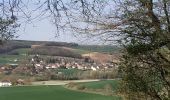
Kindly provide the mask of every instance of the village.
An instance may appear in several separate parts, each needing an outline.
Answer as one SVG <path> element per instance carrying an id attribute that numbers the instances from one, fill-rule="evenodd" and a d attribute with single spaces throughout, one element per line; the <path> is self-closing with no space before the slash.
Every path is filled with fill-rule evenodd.
<path id="1" fill-rule="evenodd" d="M 37 70 L 40 70 L 44 68 L 47 69 L 55 69 L 59 68 L 68 69 L 72 69 L 87 70 L 92 70 L 94 71 L 99 70 L 103 70 L 111 68 L 114 68 L 119 67 L 117 66 L 118 62 L 113 62 L 109 61 L 105 63 L 102 63 L 95 61 L 88 57 L 85 57 L 81 59 L 66 57 L 60 57 L 58 56 L 51 58 L 46 59 L 46 61 L 42 60 L 43 59 L 38 57 L 40 56 L 37 55 L 35 56 L 31 59 L 31 63 L 34 65 Z"/>
<path id="2" fill-rule="evenodd" d="M 47 71 L 53 72 L 54 70 L 63 69 L 67 70 L 72 69 L 83 71 L 92 71 L 96 72 L 101 71 L 108 71 L 119 68 L 118 67 L 118 61 L 115 62 L 111 61 L 111 60 L 104 63 L 102 63 L 98 61 L 94 60 L 87 56 L 80 59 L 76 58 L 66 57 L 57 56 L 53 57 L 45 57 L 45 58 L 40 55 L 32 55 L 31 58 L 28 59 L 28 63 L 25 64 L 25 66 L 16 64 L 5 65 L 0 68 L 0 74 L 10 75 L 14 73 L 19 73 L 24 74 L 28 73 L 33 76 L 34 75 L 39 75 Z M 1 80 L 0 85 L 0 87 L 6 86 L 10 86 L 13 85 L 13 81 L 12 83 L 10 79 L 4 79 L 6 80 Z M 24 80 L 20 78 L 15 80 L 15 85 L 23 85 L 25 84 Z M 61 75 L 64 73 L 62 72 L 57 72 Z M 27 66 L 32 66 L 31 68 Z"/>

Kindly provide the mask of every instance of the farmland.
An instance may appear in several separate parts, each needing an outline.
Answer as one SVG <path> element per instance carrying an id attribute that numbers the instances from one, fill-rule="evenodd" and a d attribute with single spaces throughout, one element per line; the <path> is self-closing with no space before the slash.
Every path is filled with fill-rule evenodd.
<path id="1" fill-rule="evenodd" d="M 0 87 L 0 100 L 60 100 L 117 100 L 121 100 L 121 96 L 117 96 L 116 92 L 115 92 L 110 95 L 106 94 L 105 87 L 108 83 L 112 85 L 112 90 L 115 91 L 117 90 L 118 82 L 113 80 L 107 80 L 97 81 L 103 79 L 111 79 L 116 78 L 117 74 L 112 65 L 111 60 L 107 60 L 106 62 L 100 62 L 92 58 L 111 58 L 112 54 L 112 49 L 114 49 L 113 52 L 117 52 L 117 47 L 107 46 L 91 46 L 74 44 L 53 42 L 48 42 L 18 41 L 13 41 L 14 43 L 11 42 L 4 47 L 0 48 L 1 53 L 0 54 L 0 66 L 1 70 L 0 79 L 1 81 L 8 80 L 15 86 L 11 87 Z M 78 86 L 81 85 L 85 86 L 86 91 L 82 90 L 75 90 L 66 86 L 70 83 L 74 83 Z M 82 56 L 85 55 L 90 55 L 101 55 L 103 56 Z M 94 92 L 90 90 L 96 91 L 101 90 L 98 92 Z M 92 79 L 99 82 L 91 81 Z M 83 81 L 85 79 L 90 81 Z M 104 57 L 105 54 L 108 57 Z M 21 84 L 23 86 L 17 86 Z M 19 83 L 21 81 L 24 83 Z M 16 65 L 15 67 L 12 65 Z"/>
<path id="2" fill-rule="evenodd" d="M 119 81 L 117 80 L 100 80 L 102 81 L 94 82 L 88 82 L 80 83 L 80 84 L 85 86 L 86 88 L 93 89 L 104 89 L 105 85 L 110 84 L 112 86 L 112 90 L 115 91 L 116 91 L 119 85 Z"/>
<path id="3" fill-rule="evenodd" d="M 120 98 L 116 96 L 107 96 L 96 94 L 86 93 L 70 90 L 67 89 L 62 86 L 26 86 L 24 87 L 17 87 L 1 88 L 0 91 L 0 100 L 57 100 L 55 99 L 62 100 L 120 100 Z"/>

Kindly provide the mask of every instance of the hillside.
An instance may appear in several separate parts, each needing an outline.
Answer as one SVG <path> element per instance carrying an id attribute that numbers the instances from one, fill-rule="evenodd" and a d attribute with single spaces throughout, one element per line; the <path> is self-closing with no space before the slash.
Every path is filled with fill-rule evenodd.
<path id="1" fill-rule="evenodd" d="M 84 57 L 88 57 L 97 62 L 103 63 L 110 62 L 110 61 L 113 62 L 118 62 L 119 60 L 118 59 L 120 55 L 121 54 L 111 54 L 113 55 L 107 54 L 96 52 L 92 52 L 90 53 L 85 54 L 81 55 Z"/>
<path id="2" fill-rule="evenodd" d="M 0 46 L 0 54 L 7 53 L 12 51 L 16 49 L 25 48 L 31 48 L 32 45 L 36 45 L 47 46 L 62 46 L 67 47 L 78 46 L 78 44 L 72 43 L 61 42 L 57 42 L 43 41 L 32 41 L 18 40 L 10 40 L 12 41 L 8 41 L 4 43 L 4 44 Z"/>
<path id="3" fill-rule="evenodd" d="M 22 58 L 27 58 L 26 54 L 27 55 L 33 55 L 38 54 L 46 56 L 60 56 L 65 57 L 80 58 L 85 55 L 89 55 L 90 54 L 92 59 L 100 62 L 107 61 L 111 58 L 111 54 L 113 55 L 118 54 L 121 49 L 117 46 L 111 46 L 105 45 L 101 46 L 95 45 L 81 45 L 74 43 L 58 42 L 40 41 L 34 41 L 16 40 L 13 40 L 9 41 L 0 46 L 0 64 L 13 63 L 19 63 L 17 62 L 24 59 Z"/>
<path id="4" fill-rule="evenodd" d="M 67 48 L 74 49 L 76 52 L 81 53 L 96 52 L 108 53 L 112 53 L 119 52 L 121 48 L 117 46 L 101 45 L 103 46 L 95 45 L 81 45 L 74 43 L 59 42 L 43 41 L 34 41 L 18 40 L 13 40 L 9 41 L 5 43 L 1 46 L 0 47 L 0 54 L 7 53 L 12 51 L 16 49 L 25 48 L 32 48 L 30 47 L 38 45 L 42 46 L 46 46 L 48 48 L 50 46 L 65 47 L 69 47 Z"/>

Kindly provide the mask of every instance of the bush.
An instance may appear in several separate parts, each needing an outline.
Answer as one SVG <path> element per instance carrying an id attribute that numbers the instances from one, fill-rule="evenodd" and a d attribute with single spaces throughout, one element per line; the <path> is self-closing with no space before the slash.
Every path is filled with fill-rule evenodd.
<path id="1" fill-rule="evenodd" d="M 111 84 L 106 84 L 104 87 L 104 88 L 106 92 L 110 92 L 113 91 L 113 88 Z"/>
<path id="2" fill-rule="evenodd" d="M 73 88 L 77 86 L 79 84 L 72 82 L 68 83 L 66 86 L 69 88 Z"/>
<path id="3" fill-rule="evenodd" d="M 78 83 L 71 82 L 66 85 L 69 89 L 70 88 L 78 90 L 82 90 L 86 89 L 85 85 L 78 84 Z"/>
<path id="4" fill-rule="evenodd" d="M 77 85 L 76 88 L 78 90 L 84 90 L 86 88 L 85 85 Z"/>

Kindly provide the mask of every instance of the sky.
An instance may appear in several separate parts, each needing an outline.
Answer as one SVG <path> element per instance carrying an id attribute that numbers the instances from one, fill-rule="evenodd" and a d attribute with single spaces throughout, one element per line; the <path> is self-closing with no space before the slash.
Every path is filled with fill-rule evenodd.
<path id="1" fill-rule="evenodd" d="M 69 33 L 59 34 L 56 38 L 56 27 L 51 23 L 49 19 L 45 19 L 40 21 L 35 21 L 31 23 L 23 23 L 19 29 L 18 34 L 16 34 L 20 36 L 16 39 L 25 40 L 43 41 L 55 41 L 70 42 L 79 42 L 79 39 L 73 36 Z"/>
<path id="2" fill-rule="evenodd" d="M 19 16 L 20 16 L 18 21 L 21 26 L 18 31 L 17 34 L 19 37 L 15 39 L 20 40 L 25 40 L 42 41 L 50 41 L 65 42 L 69 42 L 81 44 L 104 44 L 104 42 L 99 42 L 99 39 L 95 38 L 89 39 L 91 38 L 85 38 L 81 36 L 79 36 L 75 37 L 70 31 L 66 31 L 63 33 L 56 36 L 56 27 L 53 23 L 52 25 L 52 17 L 44 17 L 49 15 L 49 13 L 45 14 L 45 16 L 38 16 L 43 12 L 44 8 L 39 8 L 42 10 L 34 10 L 37 8 L 37 4 L 39 4 L 44 3 L 42 2 L 46 0 L 36 0 L 40 2 L 34 3 L 37 1 L 32 0 L 28 0 L 29 1 L 31 2 L 26 2 L 27 0 L 25 2 L 26 7 L 22 6 L 22 9 L 27 15 L 26 16 L 30 17 L 29 19 L 24 17 L 24 16 L 26 15 L 22 13 L 22 10 L 20 14 L 19 12 L 18 15 Z M 62 1 L 66 1 L 68 0 L 64 0 Z M 45 5 L 44 7 L 46 7 Z M 80 25 L 82 25 L 81 23 Z M 38 18 L 35 18 L 36 17 Z"/>
<path id="3" fill-rule="evenodd" d="M 58 34 L 56 36 L 56 29 L 55 25 L 50 22 L 50 18 L 48 19 L 41 20 L 39 21 L 35 21 L 31 23 L 23 22 L 17 33 L 17 34 L 19 37 L 15 39 L 20 40 L 24 40 L 41 41 L 53 41 L 60 42 L 77 43 L 79 44 L 90 45 L 88 44 L 92 45 L 101 44 L 97 41 L 99 40 L 94 38 L 93 39 L 87 38 L 82 37 L 84 36 L 76 35 L 76 36 L 71 33 L 73 32 L 65 31 L 64 33 Z"/>
<path id="4" fill-rule="evenodd" d="M 17 34 L 19 37 L 15 39 L 23 40 L 27 40 L 40 41 L 54 41 L 69 42 L 74 42 L 79 43 L 83 42 L 79 40 L 82 40 L 82 38 L 73 36 L 70 32 L 66 32 L 63 34 L 56 35 L 56 29 L 55 25 L 51 23 L 50 18 L 45 18 L 47 19 L 39 20 L 32 21 L 28 23 L 25 21 L 26 22 L 22 22 L 21 26 L 18 30 Z"/>
<path id="5" fill-rule="evenodd" d="M 51 23 L 52 18 L 50 17 L 40 16 L 39 15 L 41 14 L 41 10 L 38 10 L 33 12 L 33 10 L 35 10 L 37 6 L 31 2 L 25 2 L 26 5 L 27 3 L 27 8 L 25 7 L 22 8 L 25 13 L 28 14 L 27 16 L 31 15 L 30 16 L 32 20 L 30 20 L 24 17 L 25 15 L 21 12 L 22 13 L 18 13 L 19 18 L 18 23 L 22 25 L 18 28 L 17 36 L 19 36 L 19 37 L 15 39 L 20 40 L 25 40 L 42 41 L 55 41 L 68 42 L 72 42 L 82 44 L 89 44 L 86 42 L 82 42 L 86 40 L 81 37 L 77 37 L 73 36 L 71 32 L 67 32 L 67 30 L 64 34 L 60 34 L 56 36 L 56 29 L 55 25 Z M 38 16 L 39 16 L 39 17 L 35 19 L 32 18 L 36 17 Z M 45 0 L 40 0 L 42 4 L 42 2 Z M 24 0 L 26 1 L 28 0 Z M 41 9 L 43 9 L 42 7 Z M 27 9 L 28 8 L 30 9 Z M 47 14 L 48 16 L 48 13 Z"/>

